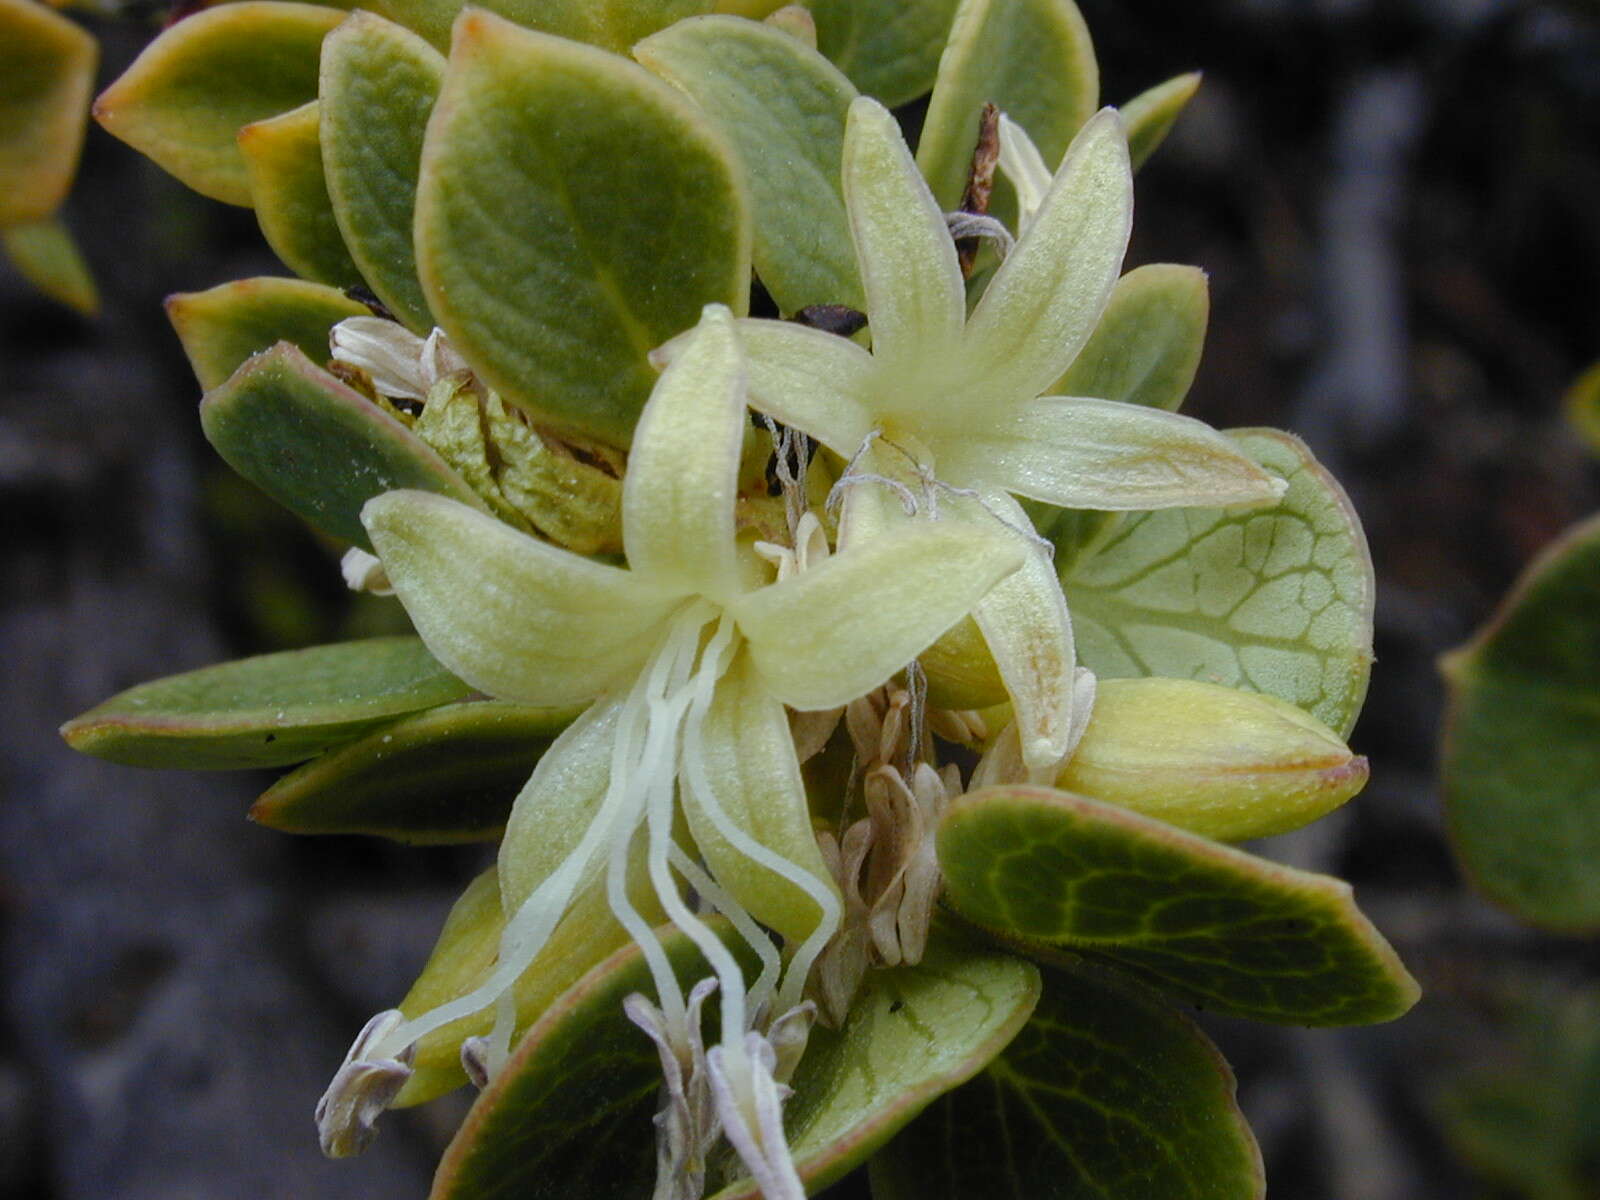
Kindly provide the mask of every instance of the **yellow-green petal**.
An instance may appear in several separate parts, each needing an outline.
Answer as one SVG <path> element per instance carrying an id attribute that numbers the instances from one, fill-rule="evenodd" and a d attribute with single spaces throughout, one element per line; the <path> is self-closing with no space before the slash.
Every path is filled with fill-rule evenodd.
<path id="1" fill-rule="evenodd" d="M 1132 179 L 1120 119 L 1108 109 L 1091 120 L 1072 143 L 1035 218 L 989 284 L 966 326 L 965 350 L 972 373 L 1000 394 L 1039 395 L 1060 376 L 1089 338 L 1115 286 L 1132 227 Z M 969 416 L 978 421 L 988 414 L 973 411 Z"/>
<path id="2" fill-rule="evenodd" d="M 719 680 L 695 746 L 686 745 L 686 757 L 694 753 L 717 803 L 740 832 L 815 880 L 817 890 L 838 894 L 818 850 L 787 715 L 782 704 L 768 692 L 746 649 L 741 648 L 723 679 Z M 816 900 L 791 880 L 748 856 L 720 831 L 691 775 L 690 786 L 682 791 L 684 811 L 696 845 L 718 883 L 758 920 L 798 945 L 813 931 L 822 915 Z"/>
<path id="3" fill-rule="evenodd" d="M 1016 537 L 997 527 L 992 532 L 948 522 L 930 522 L 856 544 L 808 571 L 740 598 L 730 608 L 749 643 L 752 658 L 770 690 L 787 704 L 803 710 L 837 707 L 881 685 L 964 616 L 995 583 L 1020 566 L 1026 552 Z"/>
<path id="4" fill-rule="evenodd" d="M 416 491 L 394 491 L 371 500 L 363 510 L 363 521 L 392 584 L 421 636 L 441 662 L 492 697 L 555 707 L 589 700 L 643 662 L 673 601 L 626 571 L 577 556 L 513 530 L 492 517 L 454 501 Z"/>
<path id="5" fill-rule="evenodd" d="M 843 187 L 865 295 L 875 358 L 891 369 L 911 370 L 928 366 L 927 356 L 947 353 L 959 338 L 966 312 L 964 287 L 955 249 L 942 213 L 917 169 L 893 116 L 877 102 L 862 96 L 850 106 L 843 152 Z"/>
<path id="6" fill-rule="evenodd" d="M 700 323 L 658 381 L 643 412 L 623 482 L 623 540 L 630 568 L 660 587 L 683 594 L 698 593 L 717 600 L 733 594 L 739 586 L 734 513 L 741 450 L 745 431 L 745 386 L 743 362 L 729 311 L 720 305 L 708 307 Z"/>

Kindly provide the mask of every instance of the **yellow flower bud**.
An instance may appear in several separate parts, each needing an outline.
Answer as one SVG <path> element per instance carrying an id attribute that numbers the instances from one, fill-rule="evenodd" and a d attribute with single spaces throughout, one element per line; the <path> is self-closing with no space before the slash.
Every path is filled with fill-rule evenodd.
<path id="1" fill-rule="evenodd" d="M 1123 806 L 1199 834 L 1225 841 L 1239 841 L 1293 830 L 1333 810 L 1359 792 L 1368 778 L 1367 759 L 1354 755 L 1335 733 L 1300 709 L 1269 696 L 1201 682 L 1162 678 L 1102 680 L 1092 717 L 1082 742 L 1055 782 L 1062 789 Z"/>

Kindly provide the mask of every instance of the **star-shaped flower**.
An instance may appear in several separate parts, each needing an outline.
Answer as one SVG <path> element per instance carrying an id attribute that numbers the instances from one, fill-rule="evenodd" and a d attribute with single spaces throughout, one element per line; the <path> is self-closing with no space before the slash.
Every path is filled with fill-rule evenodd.
<path id="1" fill-rule="evenodd" d="M 1132 184 L 1125 137 L 1117 113 L 1106 109 L 1088 122 L 1069 149 L 1025 230 L 968 317 L 966 292 L 948 227 L 888 111 L 864 97 L 850 108 L 843 150 L 842 185 L 867 302 L 872 348 L 792 323 L 752 319 L 738 324 L 750 363 L 751 404 L 850 460 L 862 477 L 904 477 L 907 456 L 955 518 L 999 521 L 1031 535 L 1031 525 L 1014 495 L 1068 508 L 1125 510 L 1260 503 L 1281 495 L 1283 487 L 1217 432 L 1189 418 L 1114 401 L 1049 394 L 1094 328 L 1117 279 L 1131 226 Z M 986 597 L 974 613 L 1012 698 L 1029 770 L 1048 776 L 1068 751 L 1087 714 L 1074 712 L 1075 692 L 1083 692 L 1067 610 L 1055 571 L 1038 553 Z"/>
<path id="2" fill-rule="evenodd" d="M 712 305 L 656 385 L 638 424 L 623 483 L 624 570 L 531 538 L 468 506 L 426 492 L 391 492 L 369 502 L 362 516 L 386 574 L 431 652 L 460 677 L 491 696 L 547 707 L 594 702 L 546 753 L 513 807 L 497 865 L 507 921 L 496 968 L 477 990 L 391 1030 L 366 1057 L 388 1057 L 431 1030 L 500 1001 L 497 1033 L 473 1046 L 474 1064 L 495 1070 L 510 1038 L 507 993 L 578 897 L 603 886 L 612 911 L 643 949 L 655 976 L 661 1017 L 651 1031 L 688 1067 L 697 1057 L 687 1003 L 652 931 L 629 897 L 638 858 L 665 914 L 699 944 L 718 976 L 723 1038 L 707 1059 L 716 1112 L 737 1149 L 760 1154 L 751 1170 L 782 1175 L 773 1143 L 774 1055 L 751 1041 L 756 1016 L 780 1017 L 799 1007 L 808 970 L 838 923 L 839 898 L 815 842 L 786 709 L 833 709 L 883 684 L 963 616 L 1025 557 L 1019 544 L 990 530 L 929 521 L 845 550 L 770 583 L 771 569 L 736 539 L 735 504 L 746 413 L 745 367 L 731 313 Z M 767 966 L 749 990 L 731 953 L 683 900 L 674 869 L 751 940 Z M 681 1103 L 661 1126 L 679 1142 L 662 1159 L 687 1172 L 699 1160 L 705 1129 L 688 1130 L 682 1114 L 707 1107 Z M 792 953 L 780 985 L 778 954 L 755 921 L 781 933 Z M 679 801 L 699 859 L 674 840 L 675 801 Z"/>

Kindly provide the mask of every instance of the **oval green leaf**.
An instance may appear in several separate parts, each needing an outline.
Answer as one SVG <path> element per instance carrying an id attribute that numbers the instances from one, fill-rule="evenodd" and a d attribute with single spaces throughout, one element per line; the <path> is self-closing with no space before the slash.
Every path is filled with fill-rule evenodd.
<path id="1" fill-rule="evenodd" d="M 1126 103 L 1121 110 L 1127 133 L 1131 164 L 1136 171 L 1160 145 L 1200 86 L 1201 76 L 1199 72 L 1192 72 L 1172 78 L 1145 91 Z"/>
<path id="2" fill-rule="evenodd" d="M 1454 844 L 1468 874 L 1487 895 L 1526 921 L 1571 933 L 1600 929 L 1600 739 L 1600 519 L 1596 516 L 1574 528 L 1534 563 L 1474 642 L 1448 656 L 1442 665 L 1451 690 L 1442 767 L 1446 807 Z"/>
<path id="3" fill-rule="evenodd" d="M 1273 430 L 1240 430 L 1230 434 L 1247 454 L 1290 485 L 1277 506 L 1252 509 L 1174 509 L 1131 515 L 1110 528 L 1103 541 L 1071 559 L 1063 554 L 1062 577 L 1083 664 L 1103 678 L 1150 675 L 1196 679 L 1270 694 L 1306 710 L 1343 737 L 1349 736 L 1365 696 L 1372 659 L 1373 570 L 1364 535 L 1346 494 L 1296 437 Z"/>
<path id="4" fill-rule="evenodd" d="M 923 0 L 909 5 L 902 0 L 804 0 L 815 21 L 818 48 L 864 93 L 873 96 L 892 109 L 926 94 L 932 87 L 959 0 Z"/>
<path id="5" fill-rule="evenodd" d="M 165 30 L 95 102 L 94 116 L 109 132 L 140 151 L 187 185 L 211 198 L 246 207 L 251 203 L 249 179 L 235 139 L 240 128 L 299 106 L 316 97 L 320 40 L 346 16 L 339 9 L 277 0 L 245 0 L 199 11 Z"/>
<path id="6" fill-rule="evenodd" d="M 371 316 L 370 309 L 333 288 L 305 280 L 274 277 L 257 277 L 223 284 L 201 292 L 176 294 L 167 299 L 165 308 L 203 391 L 209 391 L 225 382 L 247 359 L 281 341 L 293 344 L 312 362 L 324 362 L 329 358 L 330 332 L 335 323 L 352 316 Z"/>
<path id="7" fill-rule="evenodd" d="M 98 292 L 92 275 L 69 231 L 57 218 L 48 218 L 0 228 L 0 246 L 17 270 L 44 294 L 87 316 L 95 315 L 99 305 Z"/>
<path id="8" fill-rule="evenodd" d="M 366 834 L 417 844 L 437 844 L 495 839 L 502 832 L 513 801 L 551 741 L 577 714 L 572 710 L 550 710 L 495 701 L 472 701 L 435 708 L 409 716 L 321 756 L 283 777 L 260 797 L 250 811 L 252 820 L 280 831 L 301 834 Z"/>
<path id="9" fill-rule="evenodd" d="M 654 1114 L 662 1072 L 655 1046 L 623 1013 L 623 999 L 635 991 L 654 998 L 654 984 L 637 947 L 630 944 L 606 959 L 553 1003 L 523 1038 L 507 1064 L 480 1095 L 440 1163 L 429 1200 L 487 1200 L 491 1197 L 515 1197 L 519 1200 L 634 1200 L 651 1194 L 656 1169 Z M 659 930 L 670 963 L 685 991 L 711 973 L 698 949 L 681 932 Z M 754 958 L 730 932 L 723 937 L 748 969 Z M 717 1004 L 707 1004 L 707 1024 L 715 1033 Z"/>
<path id="10" fill-rule="evenodd" d="M 1266 1191 L 1260 1151 L 1236 1103 L 1234 1075 L 1213 1045 L 1194 1024 L 1159 996 L 1125 977 L 1084 960 L 1068 961 L 1045 973 L 1043 998 L 1029 1023 L 978 1078 L 941 1098 L 899 1134 L 870 1165 L 874 1200 L 1071 1200 L 1260 1200 Z"/>
<path id="11" fill-rule="evenodd" d="M 1021 959 L 975 946 L 958 933 L 936 932 L 920 965 L 870 972 L 842 1029 L 815 1027 L 792 1084 L 796 1092 L 785 1105 L 785 1125 L 796 1166 L 808 1192 L 817 1192 L 861 1164 L 934 1099 L 974 1076 L 1022 1030 L 1040 994 L 1039 971 Z M 716 1191 L 712 1200 L 757 1200 L 759 1193 L 747 1177 Z"/>
<path id="12" fill-rule="evenodd" d="M 750 271 L 749 209 L 732 152 L 688 99 L 635 64 L 591 47 L 524 30 L 486 12 L 470 11 L 459 20 L 443 91 L 427 131 L 417 203 L 417 259 L 424 290 L 442 328 L 492 388 L 551 425 L 624 448 L 656 377 L 648 351 L 697 322 L 703 304 L 718 301 L 744 312 Z"/>
<path id="13" fill-rule="evenodd" d="M 56 211 L 70 187 L 82 145 L 98 50 L 92 37 L 70 21 L 31 0 L 0 0 L 0 228 L 44 220 Z"/>
<path id="14" fill-rule="evenodd" d="M 394 489 L 413 488 L 436 492 L 482 509 L 484 503 L 433 449 L 374 403 L 313 364 L 295 346 L 282 342 L 248 360 L 223 384 L 206 394 L 199 413 L 206 437 L 230 466 L 318 529 L 368 549 L 372 548 L 360 519 L 361 508 L 368 499 Z"/>
<path id="15" fill-rule="evenodd" d="M 1073 0 L 964 0 L 957 13 L 938 70 L 917 153 L 917 162 L 938 202 L 946 212 L 958 208 L 966 185 L 984 103 L 993 103 L 1028 132 L 1052 173 L 1061 161 L 1074 135 L 1096 110 L 1099 90 L 1098 69 L 1087 27 Z"/>
<path id="16" fill-rule="evenodd" d="M 1062 377 L 1049 390 L 1050 394 L 1111 399 L 1177 412 L 1194 379 L 1201 358 L 1209 317 L 1209 292 L 1206 274 L 1197 267 L 1163 263 L 1144 265 L 1125 274 L 1118 281 L 1091 336 Z"/>
<path id="17" fill-rule="evenodd" d="M 631 44 L 681 19 L 727 7 L 710 0 L 491 0 L 471 6 L 499 15 L 523 27 L 626 54 Z M 440 48 L 449 47 L 453 22 L 468 5 L 467 0 L 373 0 L 372 10 L 413 30 Z"/>
<path id="18" fill-rule="evenodd" d="M 339 287 L 351 287 L 362 283 L 362 276 L 344 243 L 325 182 L 319 134 L 321 106 L 315 100 L 288 112 L 241 128 L 236 139 L 244 160 L 258 222 L 269 245 L 287 267 L 307 279 Z"/>
<path id="19" fill-rule="evenodd" d="M 866 307 L 841 191 L 840 171 L 845 117 L 857 90 L 824 57 L 774 26 L 721 15 L 683 21 L 639 43 L 632 53 L 642 64 L 688 93 L 737 150 L 750 191 L 754 228 L 753 257 L 756 271 L 784 315 L 813 304 L 841 304 L 860 309 Z"/>
<path id="20" fill-rule="evenodd" d="M 110 699 L 64 725 L 60 733 L 76 750 L 125 765 L 193 769 L 228 769 L 278 766 L 302 761 L 399 716 L 462 699 L 471 690 L 439 665 L 416 637 L 392 637 L 337 644 L 243 659 L 141 684 Z"/>
<path id="21" fill-rule="evenodd" d="M 424 131 L 444 77 L 445 59 L 422 38 L 400 26 L 369 13 L 357 12 L 324 40 L 320 65 L 321 146 L 328 193 L 345 245 L 369 286 L 404 323 L 418 333 L 425 333 L 435 324 L 418 279 L 413 244 L 413 219 Z"/>
<path id="22" fill-rule="evenodd" d="M 1419 989 L 1387 943 L 1355 906 L 1348 883 L 1284 867 L 1137 814 L 1053 789 L 1018 785 L 980 789 L 956 800 L 943 819 L 937 837 L 948 902 L 973 923 L 1048 959 L 1051 949 L 1081 951 L 1109 960 L 1169 993 L 1223 1014 L 1300 1025 L 1367 1024 L 1395 1019 L 1413 1006 Z"/>
<path id="23" fill-rule="evenodd" d="M 1569 421 L 1588 445 L 1592 453 L 1600 456 L 1600 363 L 1596 363 L 1583 373 L 1570 388 L 1565 397 L 1565 407 Z"/>

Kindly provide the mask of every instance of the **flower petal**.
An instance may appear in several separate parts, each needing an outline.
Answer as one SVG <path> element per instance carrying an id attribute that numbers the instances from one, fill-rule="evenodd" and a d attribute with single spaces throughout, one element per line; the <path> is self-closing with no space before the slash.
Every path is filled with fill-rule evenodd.
<path id="1" fill-rule="evenodd" d="M 818 849 L 788 720 L 783 705 L 768 692 L 747 651 L 742 648 L 717 686 L 702 725 L 686 729 L 684 749 L 689 786 L 682 791 L 683 808 L 696 844 L 716 880 L 759 921 L 798 945 L 810 934 L 824 913 L 813 893 L 838 893 Z M 725 823 L 710 812 L 705 791 L 738 832 L 787 864 L 782 873 L 740 849 L 718 826 Z M 809 874 L 816 882 L 804 890 L 791 877 L 796 871 Z"/>
<path id="2" fill-rule="evenodd" d="M 1054 564 L 1041 548 L 1030 546 L 1023 565 L 989 591 L 972 611 L 1005 684 L 1021 737 L 1022 757 L 1029 771 L 1049 773 L 1042 782 L 1052 783 L 1055 769 L 1068 752 L 1074 722 L 1076 654 L 1070 617 Z M 990 511 L 980 519 L 1000 519 L 1023 530 L 1031 530 L 1028 517 L 1019 504 L 1000 489 L 988 489 L 981 498 Z"/>
<path id="3" fill-rule="evenodd" d="M 1222 506 L 1270 501 L 1282 495 L 1286 485 L 1241 453 L 1235 443 L 1200 420 L 1122 402 L 1080 397 L 1043 397 L 995 415 L 984 430 L 940 448 L 941 474 L 954 483 L 980 482 L 1063 507 L 1121 511 L 1193 506 Z"/>
<path id="4" fill-rule="evenodd" d="M 464 680 L 494 697 L 550 707 L 587 701 L 643 661 L 676 597 L 649 586 L 627 571 L 588 560 L 536 540 L 458 502 L 419 491 L 391 491 L 368 501 L 361 516 L 390 580 L 422 638 L 434 655 Z"/>
<path id="5" fill-rule="evenodd" d="M 892 368 L 918 369 L 929 352 L 950 351 L 959 336 L 965 317 L 965 294 L 954 245 L 943 217 L 908 150 L 894 117 L 877 102 L 863 96 L 853 101 L 848 117 L 843 151 L 842 182 L 867 303 L 874 357 Z"/>
<path id="6" fill-rule="evenodd" d="M 848 339 L 820 330 L 782 321 L 749 319 L 738 322 L 738 334 L 746 355 L 751 407 L 808 434 L 846 459 L 857 450 L 872 428 L 872 414 L 866 404 L 877 368 L 872 355 Z"/>
<path id="7" fill-rule="evenodd" d="M 740 454 L 744 432 L 745 390 L 744 364 L 728 308 L 716 304 L 706 306 L 701 319 L 654 387 L 636 428 L 623 485 L 623 540 L 630 568 L 641 577 L 670 590 L 722 598 L 738 588 L 734 512 Z"/>
<path id="8" fill-rule="evenodd" d="M 1087 340 L 1115 285 L 1131 231 L 1132 181 L 1125 138 L 1115 110 L 1104 110 L 1085 125 L 1069 148 L 1035 217 L 991 282 L 965 328 L 970 367 L 992 392 L 1036 396 L 1057 379 Z"/>
<path id="9" fill-rule="evenodd" d="M 1026 552 L 1014 536 L 946 522 L 928 522 L 850 546 L 817 567 L 739 598 L 731 610 L 749 643 L 751 655 L 770 691 L 784 702 L 802 711 L 835 707 L 877 688 L 965 615 L 994 584 L 1020 566 Z"/>
<path id="10" fill-rule="evenodd" d="M 1018 207 L 1018 233 L 1026 232 L 1050 187 L 1052 176 L 1035 144 L 1022 126 L 1002 112 L 999 117 L 1000 147 L 998 165 L 1016 192 Z"/>

